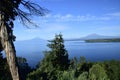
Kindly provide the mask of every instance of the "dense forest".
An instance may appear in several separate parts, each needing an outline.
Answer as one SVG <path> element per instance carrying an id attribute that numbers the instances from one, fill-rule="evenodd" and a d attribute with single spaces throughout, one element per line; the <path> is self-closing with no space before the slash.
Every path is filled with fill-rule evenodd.
<path id="1" fill-rule="evenodd" d="M 70 60 L 69 57 L 67 50 L 66 50 L 64 45 L 64 41 L 61 34 L 57 35 L 56 35 L 54 39 L 49 41 L 49 44 L 47 46 L 50 48 L 49 51 L 44 51 L 44 56 L 43 60 L 38 63 L 34 69 L 29 66 L 26 59 L 21 57 L 17 57 L 17 61 L 19 66 L 20 72 L 22 75 L 23 80 L 120 80 L 120 76 L 119 78 L 120 72 L 120 61 L 114 60 L 98 62 L 94 62 L 86 61 L 85 57 L 81 56 L 78 60 L 76 57 Z M 6 58 L 3 58 L 2 54 L 0 52 L 0 80 L 12 80 L 10 72 L 8 66 Z"/>

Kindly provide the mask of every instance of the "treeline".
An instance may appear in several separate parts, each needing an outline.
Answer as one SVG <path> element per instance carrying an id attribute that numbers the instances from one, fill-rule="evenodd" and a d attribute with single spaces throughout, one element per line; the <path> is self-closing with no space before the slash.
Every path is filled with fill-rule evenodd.
<path id="1" fill-rule="evenodd" d="M 2 53 L 0 53 L 0 80 L 12 80 L 11 74 L 10 73 L 9 66 L 8 66 L 6 58 L 3 58 Z M 19 65 L 19 71 L 21 75 L 21 79 L 24 80 L 26 80 L 26 78 L 28 74 L 29 73 L 33 71 L 34 69 L 31 68 L 28 64 L 26 59 L 22 57 L 17 57 L 18 67 Z"/>
<path id="2" fill-rule="evenodd" d="M 69 60 L 68 56 L 69 57 L 67 50 L 66 50 L 64 45 L 64 41 L 61 34 L 57 35 L 56 35 L 54 39 L 50 41 L 48 42 L 50 42 L 47 46 L 50 48 L 49 51 L 44 51 L 44 57 L 42 61 L 41 61 L 37 64 L 35 69 L 30 68 L 25 58 L 20 58 L 22 57 L 17 58 L 18 63 L 19 65 L 20 71 L 22 74 L 22 80 L 120 80 L 120 61 L 113 60 L 109 61 L 97 62 L 92 62 L 86 61 L 85 57 L 83 57 L 81 56 L 79 60 L 76 58 L 74 58 L 70 60 Z M 0 80 L 11 80 L 11 76 L 9 70 L 7 69 L 9 69 L 6 63 L 6 59 L 3 58 L 1 54 L 0 57 Z"/>
<path id="3" fill-rule="evenodd" d="M 115 38 L 111 39 L 93 39 L 85 40 L 85 42 L 120 42 L 120 38 Z"/>

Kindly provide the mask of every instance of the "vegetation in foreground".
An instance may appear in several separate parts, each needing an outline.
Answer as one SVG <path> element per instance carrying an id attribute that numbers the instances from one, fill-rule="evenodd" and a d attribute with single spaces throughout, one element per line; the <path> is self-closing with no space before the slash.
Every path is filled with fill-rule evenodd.
<path id="1" fill-rule="evenodd" d="M 22 77 L 27 80 L 120 80 L 120 76 L 119 78 L 120 72 L 120 61 L 111 60 L 111 61 L 96 62 L 92 62 L 86 61 L 87 60 L 83 57 L 79 57 L 81 58 L 78 60 L 75 58 L 74 58 L 70 60 L 68 58 L 68 53 L 64 46 L 64 41 L 61 34 L 57 35 L 56 35 L 54 40 L 50 41 L 49 40 L 50 44 L 46 45 L 50 48 L 49 51 L 45 51 L 44 59 L 37 64 L 36 69 L 31 69 L 27 63 L 26 59 L 24 58 L 19 57 L 17 58 L 20 70 L 21 73 L 23 74 Z M 6 59 L 2 57 L 1 53 L 0 56 L 0 80 L 12 80 L 11 77 L 8 66 L 6 62 Z"/>

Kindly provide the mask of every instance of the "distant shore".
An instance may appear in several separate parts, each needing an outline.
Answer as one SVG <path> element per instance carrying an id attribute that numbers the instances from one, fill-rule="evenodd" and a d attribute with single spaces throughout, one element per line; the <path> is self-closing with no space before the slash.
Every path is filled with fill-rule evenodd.
<path id="1" fill-rule="evenodd" d="M 86 42 L 120 42 L 120 38 L 114 38 L 110 39 L 90 39 L 84 41 Z"/>

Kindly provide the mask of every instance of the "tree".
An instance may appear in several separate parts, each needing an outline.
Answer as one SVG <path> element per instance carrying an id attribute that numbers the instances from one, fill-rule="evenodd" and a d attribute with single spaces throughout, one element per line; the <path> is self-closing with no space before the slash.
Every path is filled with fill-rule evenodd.
<path id="1" fill-rule="evenodd" d="M 70 60 L 70 64 L 69 69 L 76 69 L 77 65 L 77 58 L 75 56 L 74 58 Z"/>
<path id="2" fill-rule="evenodd" d="M 64 41 L 62 37 L 62 34 L 58 34 L 60 35 L 55 35 L 55 39 L 50 41 L 49 40 L 50 44 L 46 45 L 50 48 L 50 51 L 46 51 L 45 54 L 49 56 L 47 57 L 51 57 L 49 59 L 51 60 L 49 60 L 51 64 L 55 69 L 60 70 L 64 70 L 68 69 L 69 64 L 68 53 L 64 46 Z M 45 60 L 47 58 L 46 56 Z"/>
<path id="3" fill-rule="evenodd" d="M 40 70 L 44 70 L 42 71 L 47 73 L 47 75 L 48 79 L 51 80 L 56 80 L 57 76 L 58 75 L 56 75 L 58 71 L 63 71 L 68 69 L 69 65 L 68 53 L 66 49 L 65 50 L 64 41 L 62 37 L 62 34 L 58 34 L 60 35 L 55 35 L 55 38 L 52 40 L 48 42 L 50 42 L 47 46 L 51 49 L 49 51 L 45 51 L 45 58 L 42 60 L 40 68 L 42 69 Z"/>
<path id="4" fill-rule="evenodd" d="M 89 80 L 88 77 L 88 72 L 83 72 L 83 73 L 79 75 L 78 80 Z"/>
<path id="5" fill-rule="evenodd" d="M 45 53 L 44 57 L 45 56 L 41 62 L 39 64 L 38 62 L 37 68 L 39 68 L 35 71 L 29 74 L 27 80 L 34 80 L 32 79 L 36 80 L 40 80 L 38 79 L 43 80 L 58 80 L 58 73 L 60 77 L 61 72 L 60 74 L 60 72 L 67 70 L 68 70 L 69 64 L 68 54 L 67 51 L 64 46 L 64 41 L 61 34 L 58 35 L 56 35 L 54 39 L 50 41 L 48 42 L 50 42 L 47 46 L 50 48 L 49 51 L 45 51 L 44 53 Z"/>
<path id="6" fill-rule="evenodd" d="M 108 76 L 107 76 L 106 72 L 103 67 L 98 64 L 94 64 L 96 65 L 93 65 L 91 69 L 89 71 L 89 79 L 92 80 L 109 80 Z"/>
<path id="7" fill-rule="evenodd" d="M 63 71 L 63 72 L 59 78 L 58 76 L 58 80 L 77 80 L 77 77 L 76 79 L 74 75 L 75 71 L 73 70 L 69 70 L 67 71 Z"/>
<path id="8" fill-rule="evenodd" d="M 28 1 L 24 0 L 0 0 L 0 51 L 5 50 L 7 61 L 13 80 L 20 80 L 20 76 L 19 71 L 17 65 L 16 57 L 16 53 L 15 48 L 13 42 L 15 40 L 15 36 L 13 35 L 13 31 L 12 29 L 14 28 L 14 24 L 13 22 L 17 16 L 18 16 L 21 21 L 25 26 L 28 22 L 33 24 L 30 19 L 30 16 L 33 15 L 38 15 L 42 16 L 44 15 L 46 10 L 42 8 L 38 5 L 29 1 L 29 0 Z M 24 6 L 28 11 L 26 12 L 22 10 L 24 9 L 20 9 L 19 4 L 20 6 L 20 4 Z"/>
<path id="9" fill-rule="evenodd" d="M 114 80 L 112 79 L 116 80 L 120 80 L 120 76 L 119 78 L 120 72 L 120 61 L 112 60 L 108 61 L 104 61 L 104 66 L 107 74 L 110 79 L 110 80 Z"/>

